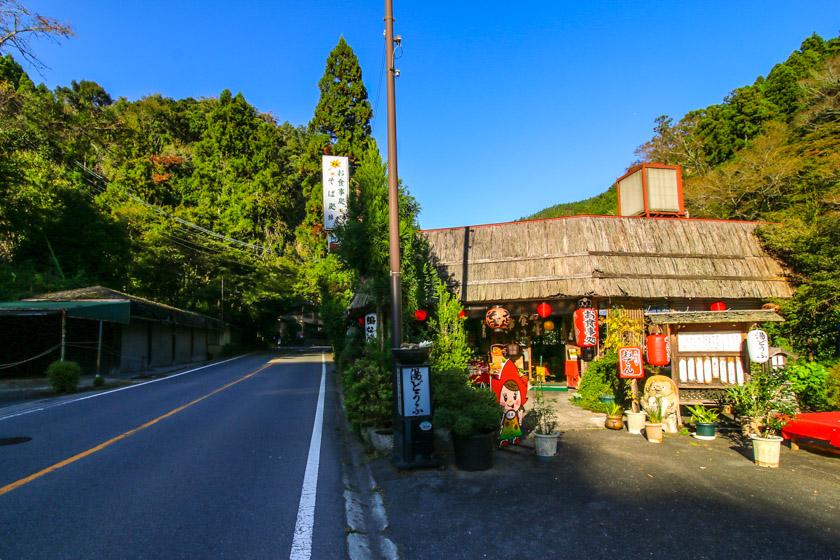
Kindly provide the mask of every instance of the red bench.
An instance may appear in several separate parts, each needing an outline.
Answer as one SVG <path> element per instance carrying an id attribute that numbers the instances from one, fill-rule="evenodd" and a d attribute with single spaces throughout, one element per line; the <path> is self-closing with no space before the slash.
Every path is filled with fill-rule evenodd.
<path id="1" fill-rule="evenodd" d="M 822 450 L 840 454 L 840 411 L 833 412 L 807 413 L 798 415 L 782 429 L 782 438 L 790 440 L 792 450 L 798 450 L 800 438 L 825 441 L 832 447 L 818 447 Z"/>

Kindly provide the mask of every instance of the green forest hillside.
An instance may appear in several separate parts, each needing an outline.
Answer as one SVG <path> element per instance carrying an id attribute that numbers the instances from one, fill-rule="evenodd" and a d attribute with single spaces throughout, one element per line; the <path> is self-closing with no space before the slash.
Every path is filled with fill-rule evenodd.
<path id="1" fill-rule="evenodd" d="M 638 162 L 657 162 L 681 165 L 684 169 L 686 206 L 691 216 L 766 221 L 773 223 L 759 229 L 764 246 L 788 266 L 797 291 L 793 299 L 782 306 L 787 320 L 778 335 L 800 353 L 825 358 L 836 355 L 840 341 L 840 197 L 840 37 L 826 41 L 814 34 L 784 61 L 773 67 L 766 77 L 759 77 L 753 84 L 733 90 L 721 103 L 690 112 L 677 121 L 667 116 L 657 117 L 654 137 L 637 149 Z M 532 219 L 574 214 L 616 214 L 614 186 L 604 193 L 583 201 L 550 207 L 532 215 Z"/>

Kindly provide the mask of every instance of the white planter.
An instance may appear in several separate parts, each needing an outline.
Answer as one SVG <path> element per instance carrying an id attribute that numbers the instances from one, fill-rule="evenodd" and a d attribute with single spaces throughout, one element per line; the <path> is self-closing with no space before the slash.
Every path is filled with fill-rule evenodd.
<path id="1" fill-rule="evenodd" d="M 371 444 L 377 451 L 387 453 L 393 450 L 393 442 L 394 440 L 393 431 L 389 429 L 373 428 L 368 428 L 368 434 Z"/>
<path id="2" fill-rule="evenodd" d="M 637 412 L 633 412 L 630 410 L 625 411 L 627 419 L 628 432 L 632 434 L 640 434 L 645 425 L 646 413 L 643 411 Z"/>
<path id="3" fill-rule="evenodd" d="M 772 468 L 777 468 L 779 464 L 780 450 L 782 439 L 780 436 L 770 436 L 766 437 L 752 436 L 752 442 L 753 446 L 755 463 L 760 466 Z"/>
<path id="4" fill-rule="evenodd" d="M 555 456 L 557 451 L 557 443 L 559 435 L 556 433 L 547 435 L 537 434 L 535 432 L 535 451 L 538 458 L 549 458 Z"/>

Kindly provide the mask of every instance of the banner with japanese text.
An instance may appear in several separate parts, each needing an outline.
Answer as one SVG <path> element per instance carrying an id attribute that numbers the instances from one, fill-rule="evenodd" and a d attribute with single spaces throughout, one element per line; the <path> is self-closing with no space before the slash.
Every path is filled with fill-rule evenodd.
<path id="1" fill-rule="evenodd" d="M 347 157 L 339 156 L 330 156 L 324 155 L 322 159 L 322 175 L 324 218 L 324 229 L 328 231 L 333 230 L 346 218 L 347 209 L 349 170 L 349 162 Z"/>

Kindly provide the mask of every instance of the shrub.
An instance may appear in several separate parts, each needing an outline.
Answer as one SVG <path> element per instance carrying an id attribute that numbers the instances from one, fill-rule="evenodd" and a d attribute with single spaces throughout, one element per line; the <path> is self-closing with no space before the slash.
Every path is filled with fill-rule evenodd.
<path id="1" fill-rule="evenodd" d="M 787 421 L 798 412 L 797 399 L 785 369 L 765 371 L 761 366 L 753 363 L 750 381 L 741 386 L 735 386 L 728 389 L 724 402 L 731 405 L 738 416 L 754 419 L 760 435 L 765 436 L 778 433 Z"/>
<path id="2" fill-rule="evenodd" d="M 99 388 L 97 387 L 102 387 L 105 383 L 105 381 L 102 375 L 98 374 L 94 377 L 93 384 L 93 386 Z"/>
<path id="3" fill-rule="evenodd" d="M 836 363 L 830 370 L 826 382 L 826 393 L 829 410 L 840 410 L 840 363 Z"/>
<path id="4" fill-rule="evenodd" d="M 571 402 L 589 410 L 605 412 L 605 407 L 599 402 L 598 397 L 602 395 L 614 395 L 616 403 L 623 406 L 628 405 L 631 399 L 630 386 L 629 381 L 618 377 L 618 355 L 616 351 L 610 350 L 601 357 L 590 362 L 580 382 L 576 393 L 578 397 Z"/>
<path id="5" fill-rule="evenodd" d="M 502 410 L 496 399 L 495 393 L 491 389 L 474 387 L 469 384 L 466 372 L 455 370 L 434 372 L 433 381 L 434 423 L 436 427 L 452 430 L 453 434 L 462 437 L 499 430 Z"/>
<path id="6" fill-rule="evenodd" d="M 789 363 L 784 369 L 786 375 L 796 396 L 800 406 L 803 410 L 822 411 L 830 409 L 828 390 L 829 386 L 829 370 L 825 365 L 819 362 L 800 361 Z"/>
<path id="7" fill-rule="evenodd" d="M 457 410 L 457 418 L 452 429 L 454 435 L 461 437 L 468 437 L 475 434 L 480 434 L 499 430 L 502 410 L 496 399 L 495 393 L 491 389 L 482 387 L 467 387 L 461 405 Z"/>
<path id="8" fill-rule="evenodd" d="M 435 314 L 430 321 L 430 327 L 434 335 L 434 344 L 430 358 L 432 366 L 435 371 L 447 371 L 451 370 L 466 371 L 473 352 L 468 342 L 464 325 L 464 321 L 460 316 L 462 307 L 457 298 L 450 293 L 443 282 L 438 280 L 436 287 L 436 294 L 438 301 Z"/>
<path id="9" fill-rule="evenodd" d="M 78 363 L 70 361 L 65 361 L 57 360 L 50 364 L 46 371 L 46 375 L 52 388 L 59 393 L 71 393 L 76 392 L 81 375 L 81 369 Z"/>
<path id="10" fill-rule="evenodd" d="M 390 427 L 392 423 L 393 382 L 389 364 L 388 352 L 380 351 L 375 343 L 365 346 L 362 356 L 346 366 L 342 374 L 342 379 L 348 418 L 358 428 L 371 427 Z"/>

